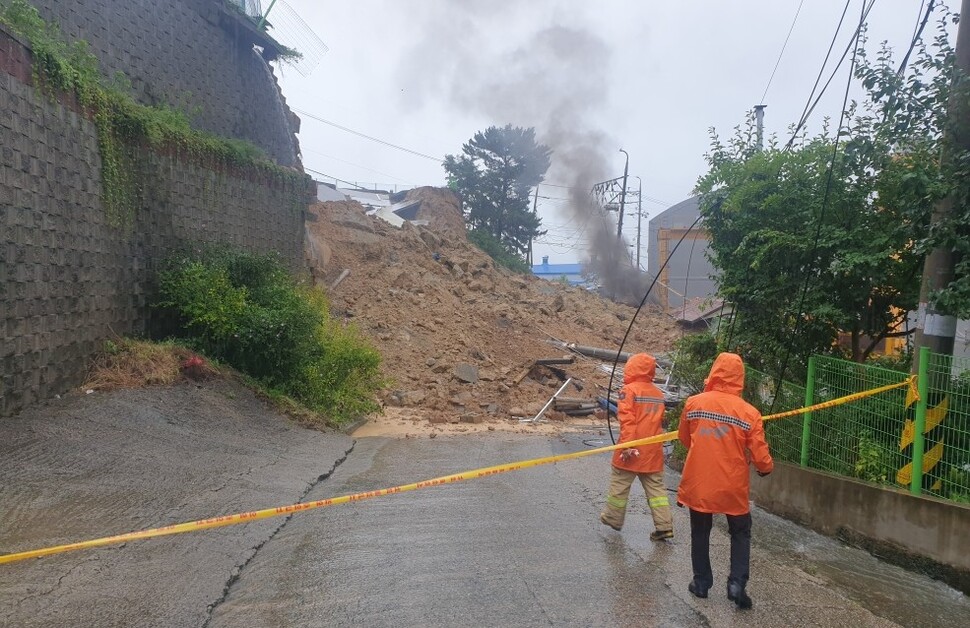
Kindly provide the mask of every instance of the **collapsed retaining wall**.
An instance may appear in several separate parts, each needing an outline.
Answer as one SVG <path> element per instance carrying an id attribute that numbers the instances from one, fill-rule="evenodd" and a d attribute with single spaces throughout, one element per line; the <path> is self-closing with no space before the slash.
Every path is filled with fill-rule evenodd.
<path id="1" fill-rule="evenodd" d="M 87 361 L 110 334 L 144 334 L 151 320 L 150 302 L 154 272 L 171 253 L 200 242 L 228 242 L 255 252 L 278 252 L 293 268 L 301 264 L 305 208 L 314 190 L 306 176 L 275 177 L 257 169 L 231 169 L 197 159 L 137 149 L 139 200 L 130 224 L 120 227 L 110 225 L 102 205 L 101 166 L 96 127 L 69 95 L 51 95 L 32 86 L 30 52 L 24 43 L 0 26 L 0 416 L 12 414 L 28 404 L 65 391 L 81 382 Z"/>
<path id="2" fill-rule="evenodd" d="M 751 497 L 759 507 L 827 535 L 835 536 L 852 545 L 859 546 L 882 558 L 942 580 L 970 595 L 970 507 L 930 497 L 923 497 L 789 464 L 777 463 L 772 474 L 751 483 Z"/>

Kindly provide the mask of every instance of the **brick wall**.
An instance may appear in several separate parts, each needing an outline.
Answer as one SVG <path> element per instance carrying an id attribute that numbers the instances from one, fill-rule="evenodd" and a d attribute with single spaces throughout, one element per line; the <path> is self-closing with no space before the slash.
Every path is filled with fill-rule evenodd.
<path id="1" fill-rule="evenodd" d="M 30 0 L 48 23 L 56 23 L 69 41 L 85 40 L 99 60 L 104 74 L 109 77 L 120 71 L 132 82 L 132 96 L 145 105 L 168 104 L 190 114 L 194 127 L 220 135 L 248 140 L 262 148 L 282 165 L 297 165 L 298 145 L 294 134 L 298 129 L 298 119 L 289 111 L 276 84 L 271 68 L 254 49 L 241 18 L 224 8 L 223 0 Z"/>
<path id="2" fill-rule="evenodd" d="M 171 155 L 140 153 L 138 179 L 143 191 L 131 225 L 123 228 L 109 226 L 101 202 L 100 158 L 95 127 L 71 98 L 38 92 L 30 84 L 30 57 L 28 49 L 0 27 L 0 416 L 12 414 L 28 404 L 65 391 L 81 382 L 89 359 L 112 333 L 124 335 L 145 332 L 151 320 L 149 307 L 155 270 L 172 252 L 205 241 L 228 242 L 256 252 L 278 251 L 294 268 L 301 264 L 305 205 L 313 191 L 309 179 L 295 184 L 271 177 L 188 162 Z"/>

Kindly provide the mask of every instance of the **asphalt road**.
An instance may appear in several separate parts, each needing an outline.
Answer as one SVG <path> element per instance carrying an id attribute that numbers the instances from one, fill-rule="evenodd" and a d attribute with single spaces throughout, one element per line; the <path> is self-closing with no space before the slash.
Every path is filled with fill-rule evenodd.
<path id="1" fill-rule="evenodd" d="M 675 508 L 675 540 L 651 544 L 643 496 L 636 487 L 625 529 L 618 534 L 597 522 L 608 479 L 608 458 L 597 456 L 497 476 L 351 503 L 245 525 L 72 553 L 0 566 L 0 626 L 601 626 L 944 626 L 970 614 L 967 598 L 943 585 L 890 566 L 772 516 L 756 511 L 750 592 L 756 603 L 752 612 L 738 612 L 716 586 L 708 600 L 695 600 L 685 589 L 690 577 L 686 513 Z M 393 486 L 468 469 L 586 448 L 580 435 L 555 438 L 507 434 L 413 439 L 351 438 L 303 430 L 274 415 L 239 408 L 237 388 L 185 389 L 178 400 L 150 391 L 123 392 L 107 404 L 80 401 L 0 424 L 0 553 L 228 513 Z M 717 581 L 726 579 L 728 537 L 721 521 L 711 541 Z"/>
<path id="2" fill-rule="evenodd" d="M 677 535 L 673 542 L 651 543 L 647 537 L 652 527 L 638 492 L 624 531 L 618 534 L 597 522 L 608 478 L 608 460 L 597 456 L 498 476 L 374 499 L 295 518 L 253 559 L 212 614 L 211 626 L 876 626 L 903 625 L 952 625 L 953 614 L 970 611 L 966 598 L 944 586 L 888 565 L 760 511 L 755 528 L 770 545 L 755 545 L 750 590 L 756 605 L 752 612 L 740 613 L 716 587 L 709 600 L 696 600 L 685 590 L 690 577 L 686 513 L 675 508 Z M 350 458 L 308 496 L 312 499 L 391 486 L 467 469 L 585 448 L 580 435 L 560 439 L 491 435 L 478 437 L 397 440 L 361 439 Z M 718 581 L 726 579 L 728 541 L 723 520 L 713 535 L 713 558 Z M 918 609 L 899 589 L 872 592 L 877 587 L 907 587 L 926 604 Z M 868 579 L 856 588 L 854 572 L 867 574 Z M 838 560 L 839 569 L 830 569 L 829 560 Z"/>

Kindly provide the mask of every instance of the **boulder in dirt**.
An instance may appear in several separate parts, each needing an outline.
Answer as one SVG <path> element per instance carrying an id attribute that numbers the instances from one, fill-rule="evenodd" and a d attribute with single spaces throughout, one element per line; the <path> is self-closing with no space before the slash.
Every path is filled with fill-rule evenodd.
<path id="1" fill-rule="evenodd" d="M 478 367 L 465 363 L 459 363 L 455 368 L 454 374 L 457 379 L 464 382 L 472 384 L 477 383 L 479 378 Z"/>

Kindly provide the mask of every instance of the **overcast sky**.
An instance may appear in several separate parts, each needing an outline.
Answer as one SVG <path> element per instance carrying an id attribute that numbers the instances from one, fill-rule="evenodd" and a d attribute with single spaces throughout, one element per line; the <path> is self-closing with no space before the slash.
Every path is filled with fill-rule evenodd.
<path id="1" fill-rule="evenodd" d="M 846 2 L 842 0 L 805 0 L 773 81 L 767 86 L 800 0 L 667 1 L 641 0 L 468 0 L 280 0 L 279 29 L 292 29 L 284 20 L 288 4 L 329 48 L 308 78 L 286 65 L 276 71 L 289 106 L 359 132 L 434 157 L 457 152 L 474 133 L 490 125 L 532 125 L 555 152 L 547 182 L 574 186 L 580 160 L 607 178 L 623 175 L 624 149 L 629 152 L 630 186 L 643 185 L 643 261 L 646 257 L 646 220 L 689 196 L 698 177 L 704 173 L 710 127 L 728 136 L 754 104 L 766 103 L 766 132 L 782 135 L 801 114 Z M 306 168 L 368 187 L 396 188 L 444 184 L 444 170 L 433 160 L 392 148 L 302 115 L 300 138 Z M 568 189 L 542 186 L 539 210 L 549 234 L 535 248 L 535 260 L 549 254 L 551 264 L 584 260 L 580 221 L 567 210 Z M 916 0 L 879 0 L 869 15 L 869 49 L 886 39 L 901 55 L 909 45 L 922 3 Z M 835 80 L 808 125 L 816 131 L 825 116 L 838 116 L 845 83 L 844 72 Z M 859 17 L 862 0 L 853 0 L 834 53 L 840 56 Z M 635 242 L 636 216 L 626 216 L 623 234 Z"/>

